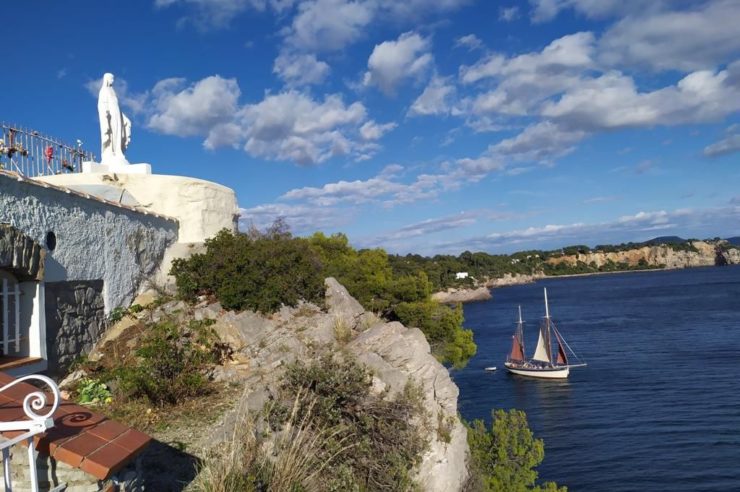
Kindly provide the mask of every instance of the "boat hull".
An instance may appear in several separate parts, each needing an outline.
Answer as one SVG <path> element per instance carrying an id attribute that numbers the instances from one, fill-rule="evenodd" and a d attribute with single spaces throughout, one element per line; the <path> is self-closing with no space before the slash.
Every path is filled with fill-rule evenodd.
<path id="1" fill-rule="evenodd" d="M 551 368 L 526 368 L 505 362 L 505 367 L 510 373 L 527 377 L 549 379 L 566 379 L 569 375 L 569 366 L 563 366 Z"/>

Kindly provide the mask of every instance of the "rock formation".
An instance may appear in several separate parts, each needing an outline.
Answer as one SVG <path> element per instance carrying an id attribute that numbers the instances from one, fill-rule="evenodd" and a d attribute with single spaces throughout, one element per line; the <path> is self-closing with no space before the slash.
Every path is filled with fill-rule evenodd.
<path id="1" fill-rule="evenodd" d="M 473 289 L 460 289 L 450 288 L 443 292 L 438 292 L 432 295 L 432 300 L 445 304 L 453 304 L 487 300 L 492 298 L 489 288 L 484 286 Z"/>
<path id="2" fill-rule="evenodd" d="M 461 490 L 467 477 L 466 459 L 469 455 L 465 429 L 458 417 L 457 401 L 459 390 L 450 377 L 446 368 L 431 355 L 430 347 L 423 333 L 415 328 L 407 328 L 397 322 L 386 322 L 367 312 L 333 277 L 325 280 L 326 287 L 325 308 L 304 302 L 293 308 L 285 307 L 269 317 L 248 311 L 240 312 L 224 311 L 218 303 L 206 301 L 192 308 L 179 301 L 173 301 L 136 316 L 144 316 L 153 321 L 173 316 L 185 322 L 191 319 L 214 319 L 212 327 L 234 350 L 233 359 L 216 370 L 216 378 L 244 389 L 233 410 L 225 415 L 215 429 L 211 426 L 200 442 L 204 447 L 218 445 L 219 440 L 230 437 L 242 411 L 259 412 L 267 402 L 278 395 L 284 367 L 297 360 L 307 361 L 328 353 L 349 353 L 373 372 L 371 391 L 392 396 L 402 392 L 409 381 L 421 386 L 426 414 L 425 434 L 428 439 L 428 446 L 416 471 L 416 480 L 423 491 L 444 492 Z M 114 328 L 109 333 L 122 337 L 124 331 Z M 108 335 L 104 342 L 112 341 Z"/>
<path id="3" fill-rule="evenodd" d="M 624 263 L 634 268 L 642 264 L 649 267 L 672 269 L 707 266 L 715 266 L 716 260 L 715 243 L 703 241 L 693 241 L 691 244 L 697 251 L 677 250 L 668 245 L 645 246 L 629 250 L 612 252 L 592 252 L 551 258 L 546 261 L 553 266 L 562 263 L 575 265 L 579 262 L 600 267 L 610 262 L 617 263 Z M 740 264 L 740 249 L 730 249 L 724 252 L 724 256 L 728 264 Z"/>

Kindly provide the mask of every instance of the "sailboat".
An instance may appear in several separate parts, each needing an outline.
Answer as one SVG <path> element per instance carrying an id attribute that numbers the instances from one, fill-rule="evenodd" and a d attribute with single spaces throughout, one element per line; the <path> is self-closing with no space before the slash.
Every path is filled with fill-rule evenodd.
<path id="1" fill-rule="evenodd" d="M 581 367 L 586 365 L 585 363 L 571 364 L 566 353 L 566 348 L 576 359 L 578 358 L 561 335 L 550 317 L 546 287 L 544 291 L 545 307 L 545 317 L 540 327 L 538 340 L 534 355 L 530 360 L 526 358 L 524 345 L 523 322 L 521 312 L 521 306 L 519 306 L 519 316 L 516 329 L 512 339 L 512 347 L 504 365 L 510 373 L 519 375 L 539 378 L 558 379 L 568 378 L 571 367 Z M 553 334 L 557 347 L 557 353 L 552 352 L 552 339 Z"/>

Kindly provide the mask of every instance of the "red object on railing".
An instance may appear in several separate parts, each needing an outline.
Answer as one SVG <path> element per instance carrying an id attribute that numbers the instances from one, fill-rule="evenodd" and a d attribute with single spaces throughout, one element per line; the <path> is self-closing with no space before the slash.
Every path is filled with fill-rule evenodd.
<path id="1" fill-rule="evenodd" d="M 52 146 L 48 146 L 45 151 L 45 155 L 47 160 L 47 164 L 51 163 L 51 161 L 53 157 L 53 148 Z"/>

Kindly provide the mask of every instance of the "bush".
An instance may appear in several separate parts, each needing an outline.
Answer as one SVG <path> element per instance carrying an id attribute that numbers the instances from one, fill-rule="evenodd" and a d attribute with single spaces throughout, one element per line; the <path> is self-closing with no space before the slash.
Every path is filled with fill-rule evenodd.
<path id="1" fill-rule="evenodd" d="M 412 470 L 419 462 L 427 444 L 419 425 L 426 423 L 421 392 L 414 384 L 408 384 L 402 393 L 390 399 L 370 393 L 371 372 L 353 360 L 340 360 L 327 356 L 310 364 L 299 362 L 288 367 L 285 375 L 283 402 L 295 401 L 296 396 L 307 392 L 316 406 L 311 408 L 303 403 L 297 415 L 304 415 L 311 411 L 316 429 L 333 429 L 324 447 L 325 456 L 336 455 L 332 462 L 326 469 L 326 490 L 369 490 L 404 491 L 413 488 Z M 346 447 L 346 443 L 352 443 L 352 447 Z"/>
<path id="2" fill-rule="evenodd" d="M 192 321 L 187 327 L 182 327 L 172 320 L 166 320 L 149 326 L 149 332 L 144 338 L 140 347 L 136 352 L 137 357 L 132 365 L 116 367 L 110 370 L 111 377 L 116 380 L 124 396 L 128 398 L 146 397 L 151 403 L 158 405 L 177 403 L 186 398 L 202 395 L 208 393 L 213 367 L 222 361 L 226 354 L 224 345 L 220 343 L 217 335 L 210 327 L 211 321 Z"/>
<path id="3" fill-rule="evenodd" d="M 343 233 L 326 236 L 318 232 L 307 239 L 293 238 L 280 221 L 264 233 L 253 230 L 246 234 L 234 234 L 224 230 L 206 242 L 206 253 L 193 255 L 190 259 L 175 259 L 171 273 L 175 276 L 180 297 L 192 301 L 200 295 L 214 295 L 225 308 L 239 310 L 249 309 L 271 314 L 283 305 L 296 306 L 299 300 L 320 303 L 324 298 L 324 277 L 335 277 L 365 309 L 419 328 L 427 335 L 436 357 L 461 368 L 477 350 L 471 332 L 462 327 L 462 309 L 453 310 L 430 301 L 432 285 L 424 271 L 415 267 L 402 274 L 394 274 L 388 255 L 381 249 L 354 250 Z"/>
<path id="4" fill-rule="evenodd" d="M 493 422 L 489 430 L 482 420 L 476 420 L 469 424 L 465 424 L 467 428 L 467 438 L 470 450 L 470 476 L 468 490 L 485 492 L 512 491 L 536 491 L 567 492 L 567 487 L 558 487 L 554 482 L 547 482 L 541 486 L 535 484 L 538 475 L 534 468 L 540 464 L 544 458 L 544 445 L 542 439 L 535 439 L 527 424 L 526 413 L 513 409 L 508 412 L 501 410 L 492 411 Z"/>
<path id="5" fill-rule="evenodd" d="M 265 233 L 236 234 L 223 230 L 215 237 L 206 241 L 206 252 L 186 259 L 175 259 L 171 272 L 175 277 L 179 295 L 184 299 L 193 300 L 199 295 L 214 295 L 225 308 L 237 310 L 250 309 L 264 313 L 271 313 L 279 309 L 281 305 L 295 306 L 302 299 L 311 302 L 320 302 L 323 298 L 324 288 L 320 262 L 305 239 L 295 238 L 283 230 L 272 230 Z"/>
<path id="6" fill-rule="evenodd" d="M 454 308 L 428 300 L 423 302 L 401 303 L 394 307 L 393 313 L 398 320 L 407 326 L 417 327 L 424 332 L 433 351 L 442 362 L 451 364 L 457 367 L 463 367 L 476 352 L 477 348 L 473 340 L 473 334 L 471 330 L 467 330 L 462 327 L 463 319 L 463 311 L 461 303 Z"/>

